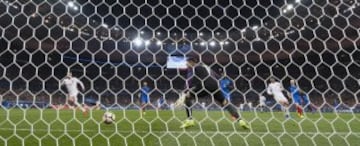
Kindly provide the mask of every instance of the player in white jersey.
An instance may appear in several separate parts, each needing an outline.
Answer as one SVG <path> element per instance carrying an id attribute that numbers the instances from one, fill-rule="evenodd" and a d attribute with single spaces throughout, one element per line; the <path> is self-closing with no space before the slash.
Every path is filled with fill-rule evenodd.
<path id="1" fill-rule="evenodd" d="M 86 113 L 86 109 L 79 104 L 77 98 L 77 97 L 80 92 L 77 87 L 77 85 L 80 85 L 82 90 L 86 89 L 85 88 L 84 85 L 78 78 L 74 77 L 73 77 L 71 72 L 69 72 L 65 78 L 65 79 L 62 80 L 61 85 L 65 85 L 66 89 L 67 87 L 68 95 L 67 104 L 69 107 L 68 102 L 72 103 L 82 110 L 82 112 Z"/>
<path id="2" fill-rule="evenodd" d="M 266 99 L 265 96 L 261 96 L 263 95 L 259 96 L 259 107 L 261 112 L 263 112 L 263 108 L 267 105 L 265 103 Z"/>
<path id="3" fill-rule="evenodd" d="M 267 92 L 268 94 L 273 96 L 276 102 L 280 104 L 285 112 L 285 117 L 288 118 L 289 116 L 289 104 L 288 100 L 283 93 L 284 89 L 280 82 L 275 81 L 274 77 L 273 79 L 272 77 L 270 80 L 270 83 L 267 88 Z"/>

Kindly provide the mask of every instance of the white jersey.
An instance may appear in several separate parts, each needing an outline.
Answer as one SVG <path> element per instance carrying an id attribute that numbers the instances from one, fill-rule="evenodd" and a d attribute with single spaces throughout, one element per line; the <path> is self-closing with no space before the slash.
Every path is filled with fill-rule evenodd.
<path id="1" fill-rule="evenodd" d="M 66 78 L 62 81 L 61 85 L 65 85 L 68 91 L 69 96 L 76 97 L 78 95 L 79 91 L 77 87 L 78 83 L 80 85 L 83 90 L 84 88 L 84 86 L 82 82 L 78 79 L 74 77 L 70 77 L 72 78 Z"/>
<path id="2" fill-rule="evenodd" d="M 270 95 L 273 95 L 274 98 L 277 102 L 282 101 L 286 101 L 287 103 L 287 100 L 283 93 L 282 94 L 283 89 L 282 85 L 278 82 L 273 82 L 275 83 L 270 83 L 267 89 L 267 93 Z"/>

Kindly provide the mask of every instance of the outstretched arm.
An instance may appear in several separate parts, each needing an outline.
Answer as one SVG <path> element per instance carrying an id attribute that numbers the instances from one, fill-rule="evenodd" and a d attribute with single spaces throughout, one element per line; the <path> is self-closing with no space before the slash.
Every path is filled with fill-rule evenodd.
<path id="1" fill-rule="evenodd" d="M 272 95 L 273 94 L 269 85 L 267 88 L 267 94 Z"/>
<path id="2" fill-rule="evenodd" d="M 78 79 L 76 77 L 76 82 L 80 85 L 82 90 L 84 91 L 85 89 L 83 82 L 82 82 Z"/>

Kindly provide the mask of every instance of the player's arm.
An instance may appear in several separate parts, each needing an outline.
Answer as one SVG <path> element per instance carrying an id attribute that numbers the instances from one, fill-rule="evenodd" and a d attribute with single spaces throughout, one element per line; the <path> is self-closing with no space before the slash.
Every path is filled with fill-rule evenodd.
<path id="1" fill-rule="evenodd" d="M 289 87 L 289 91 L 287 92 L 287 96 L 292 98 L 291 87 Z"/>
<path id="2" fill-rule="evenodd" d="M 81 87 L 82 91 L 86 90 L 85 89 L 85 86 L 84 85 L 80 80 L 76 78 L 77 85 L 78 83 Z"/>
<path id="3" fill-rule="evenodd" d="M 61 86 L 65 84 L 65 79 L 61 79 L 63 80 L 60 80 L 60 84 L 59 85 Z"/>
<path id="4" fill-rule="evenodd" d="M 267 93 L 268 95 L 272 95 L 273 94 L 271 88 L 271 86 L 269 84 L 267 88 Z"/>
<path id="5" fill-rule="evenodd" d="M 228 88 L 231 89 L 235 88 L 234 87 L 233 82 L 229 80 L 228 84 Z"/>

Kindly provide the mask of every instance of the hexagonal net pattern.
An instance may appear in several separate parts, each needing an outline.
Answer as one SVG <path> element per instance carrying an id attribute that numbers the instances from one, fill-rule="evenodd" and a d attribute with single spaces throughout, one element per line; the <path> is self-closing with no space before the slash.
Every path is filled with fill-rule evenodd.
<path id="1" fill-rule="evenodd" d="M 359 48 L 360 44 L 359 30 L 360 26 L 360 1 L 354 0 L 117 0 L 0 0 L 0 136 L 0 145 L 197 145 L 355 145 L 360 143 L 360 106 L 359 102 L 360 54 Z M 220 82 L 219 74 L 229 79 L 228 94 L 230 98 L 229 102 L 249 125 L 250 129 L 242 129 L 237 120 L 233 121 L 227 112 L 228 108 L 217 101 L 213 94 L 222 91 L 219 84 L 216 90 L 201 89 L 207 96 L 196 96 L 192 106 L 194 125 L 188 128 L 179 128 L 187 118 L 185 110 L 174 108 L 174 104 L 186 88 L 188 72 L 185 61 L 189 57 L 194 58 L 216 74 L 203 78 L 196 76 L 201 85 L 207 86 L 209 77 Z M 290 117 L 285 118 L 281 107 L 267 91 L 270 77 L 276 79 L 287 90 L 291 87 L 290 80 L 294 80 L 304 99 L 297 100 L 289 100 Z M 69 71 L 82 82 L 85 88 L 77 96 L 80 107 L 84 107 L 88 111 L 83 113 L 66 105 L 69 91 L 60 83 Z M 149 104 L 142 105 L 140 95 L 144 82 L 148 84 Z M 112 124 L 103 124 L 102 117 L 105 110 L 114 113 L 116 117 Z M 260 96 L 264 96 L 266 101 L 260 105 Z M 288 98 L 292 99 L 294 94 L 289 93 Z"/>

